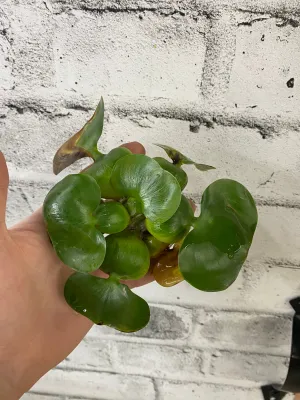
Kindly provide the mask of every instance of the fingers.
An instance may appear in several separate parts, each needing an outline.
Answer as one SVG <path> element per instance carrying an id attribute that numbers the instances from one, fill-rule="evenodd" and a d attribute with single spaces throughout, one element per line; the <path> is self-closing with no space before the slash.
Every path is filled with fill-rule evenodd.
<path id="1" fill-rule="evenodd" d="M 125 284 L 131 289 L 146 285 L 154 281 L 154 277 L 151 273 L 146 274 L 143 278 L 136 280 L 124 280 L 120 282 L 124 284 Z"/>
<path id="2" fill-rule="evenodd" d="M 146 152 L 144 147 L 141 143 L 137 142 L 131 142 L 122 145 L 119 147 L 125 147 L 131 151 L 132 153 L 137 154 L 145 154 Z"/>
<path id="3" fill-rule="evenodd" d="M 6 207 L 8 190 L 9 178 L 8 171 L 6 163 L 6 161 L 2 152 L 0 152 L 0 225 L 5 225 L 5 221 Z"/>

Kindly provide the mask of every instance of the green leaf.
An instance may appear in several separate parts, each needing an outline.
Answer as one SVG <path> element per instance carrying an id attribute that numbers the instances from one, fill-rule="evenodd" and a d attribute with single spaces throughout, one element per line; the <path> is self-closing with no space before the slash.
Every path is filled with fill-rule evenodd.
<path id="1" fill-rule="evenodd" d="M 59 149 L 55 155 L 53 162 L 53 170 L 56 175 L 76 161 L 84 157 L 90 157 L 97 160 L 103 156 L 98 150 L 97 145 L 98 141 L 102 134 L 104 118 L 104 102 L 102 97 L 93 116 L 84 126 L 81 130 L 64 143 Z"/>
<path id="2" fill-rule="evenodd" d="M 97 220 L 96 227 L 103 233 L 112 234 L 121 232 L 128 226 L 130 221 L 130 217 L 125 207 L 121 204 L 117 202 L 105 202 L 107 203 L 100 204 L 96 210 L 94 214 Z"/>
<path id="3" fill-rule="evenodd" d="M 127 199 L 127 200 L 124 204 L 124 205 L 128 211 L 130 216 L 133 217 L 139 214 L 142 214 L 143 212 L 142 205 L 140 201 L 132 197 L 131 197 Z"/>
<path id="4" fill-rule="evenodd" d="M 179 257 L 179 264 L 180 270 L 185 280 L 198 289 L 206 291 L 218 291 L 225 290 L 235 281 L 242 266 L 246 259 L 253 237 L 256 228 L 258 217 L 254 200 L 246 188 L 238 182 L 227 179 L 221 179 L 211 184 L 204 192 L 201 204 L 201 214 L 195 225 L 195 229 L 188 234 L 181 247 Z"/>
<path id="5" fill-rule="evenodd" d="M 162 168 L 172 174 L 177 180 L 182 190 L 185 188 L 188 182 L 188 177 L 185 171 L 179 166 L 175 164 L 173 164 L 167 160 L 161 157 L 155 157 L 154 160 L 157 161 Z"/>
<path id="6" fill-rule="evenodd" d="M 192 223 L 194 219 L 194 213 L 191 205 L 188 199 L 182 194 L 180 206 L 172 217 L 167 221 L 163 223 L 153 222 L 150 220 L 146 219 L 146 227 L 149 232 L 157 239 L 162 242 L 170 244 L 175 243 L 181 240 L 189 231 L 191 227 Z"/>
<path id="7" fill-rule="evenodd" d="M 86 175 L 77 174 L 68 176 L 54 186 L 45 199 L 43 209 L 43 213 L 46 224 L 47 230 L 56 253 L 63 262 L 70 267 L 78 271 L 85 272 L 90 272 L 98 269 L 104 259 L 106 246 L 104 237 L 100 231 L 95 225 L 97 221 L 93 215 L 101 200 L 101 194 L 100 189 L 96 182 L 93 178 Z"/>
<path id="8" fill-rule="evenodd" d="M 145 243 L 133 233 L 124 231 L 124 232 L 117 234 L 108 236 L 106 239 L 106 254 L 100 269 L 109 274 L 113 274 L 124 280 L 133 279 L 138 279 L 144 276 L 148 271 L 150 264 L 150 255 L 147 247 Z"/>
<path id="9" fill-rule="evenodd" d="M 123 147 L 119 147 L 112 150 L 106 155 L 101 159 L 96 162 L 84 171 L 82 173 L 92 176 L 97 182 L 101 189 L 102 197 L 108 199 L 118 199 L 123 195 L 112 187 L 110 180 L 113 168 L 116 162 L 121 159 L 121 158 L 132 154 L 128 149 Z"/>
<path id="10" fill-rule="evenodd" d="M 120 283 L 113 278 L 105 279 L 100 278 L 86 274 L 76 273 L 70 277 L 66 283 L 64 291 L 65 298 L 68 304 L 77 312 L 85 316 L 97 324 L 111 327 L 123 332 L 134 332 L 139 330 L 146 326 L 149 321 L 150 315 L 150 311 L 147 302 L 135 294 L 125 285 Z"/>
<path id="11" fill-rule="evenodd" d="M 184 164 L 190 165 L 194 165 L 198 170 L 203 171 L 207 171 L 213 169 L 215 169 L 215 167 L 209 165 L 203 164 L 198 163 L 192 160 L 188 157 L 182 154 L 182 153 L 175 149 L 166 145 L 156 144 L 159 147 L 163 149 L 172 160 L 174 164 L 180 166 Z"/>
<path id="12" fill-rule="evenodd" d="M 150 255 L 150 257 L 156 257 L 164 251 L 168 246 L 167 244 L 162 242 L 158 240 L 153 236 L 149 234 L 147 234 L 143 239 L 149 251 Z"/>
<path id="13" fill-rule="evenodd" d="M 92 157 L 95 161 L 99 157 L 99 153 L 98 149 L 97 144 L 101 136 L 103 131 L 104 119 L 104 101 L 102 97 L 93 116 L 85 125 L 82 130 L 82 133 L 77 143 L 77 146 L 86 150 Z"/>
<path id="14" fill-rule="evenodd" d="M 152 221 L 164 222 L 171 218 L 179 206 L 181 199 L 181 192 L 180 187 L 176 179 L 168 172 L 162 169 L 156 161 L 144 155 L 139 154 L 135 154 L 130 156 L 126 156 L 117 161 L 113 169 L 111 177 L 111 183 L 115 190 L 121 193 L 126 197 L 132 197 L 141 202 L 144 215 Z"/>

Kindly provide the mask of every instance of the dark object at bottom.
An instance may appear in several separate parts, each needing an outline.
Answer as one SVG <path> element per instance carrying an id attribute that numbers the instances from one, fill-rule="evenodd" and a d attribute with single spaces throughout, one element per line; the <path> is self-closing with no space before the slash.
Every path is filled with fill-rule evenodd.
<path id="1" fill-rule="evenodd" d="M 268 386 L 263 386 L 261 389 L 263 394 L 264 400 L 281 400 L 289 393 L 275 389 L 274 386 L 270 385 L 266 385 Z"/>
<path id="2" fill-rule="evenodd" d="M 300 392 L 300 296 L 290 301 L 291 305 L 295 311 L 295 315 L 293 320 L 292 341 L 292 347 L 289 367 L 287 377 L 284 383 L 281 387 L 275 384 L 261 387 L 262 391 L 265 400 L 282 400 L 286 396 L 288 392 L 296 393 Z"/>

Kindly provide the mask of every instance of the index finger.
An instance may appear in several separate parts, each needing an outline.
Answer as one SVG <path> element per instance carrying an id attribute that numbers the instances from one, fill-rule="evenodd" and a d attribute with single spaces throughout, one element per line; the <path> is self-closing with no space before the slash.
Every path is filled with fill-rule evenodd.
<path id="1" fill-rule="evenodd" d="M 124 147 L 130 150 L 132 153 L 137 154 L 145 154 L 146 152 L 146 151 L 144 147 L 141 143 L 137 142 L 131 142 L 124 144 L 119 147 Z"/>

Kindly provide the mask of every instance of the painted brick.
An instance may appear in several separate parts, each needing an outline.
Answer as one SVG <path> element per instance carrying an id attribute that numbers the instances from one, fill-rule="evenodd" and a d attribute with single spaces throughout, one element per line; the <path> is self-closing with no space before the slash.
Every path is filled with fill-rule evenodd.
<path id="1" fill-rule="evenodd" d="M 292 318 L 280 316 L 257 314 L 259 315 L 251 315 L 243 313 L 229 312 L 219 312 L 199 313 L 194 338 L 195 345 L 203 345 L 211 347 L 216 347 L 228 349 L 233 348 L 238 348 L 252 352 L 259 351 L 284 355 L 289 357 L 291 346 Z"/>
<path id="2" fill-rule="evenodd" d="M 54 11 L 58 13 L 74 9 L 84 9 L 93 12 L 103 12 L 111 10 L 115 12 L 141 11 L 149 10 L 166 15 L 170 13 L 179 13 L 180 11 L 184 13 L 194 12 L 196 14 L 202 11 L 209 13 L 227 10 L 249 11 L 254 13 L 287 14 L 296 14 L 299 9 L 299 3 L 295 0 L 290 0 L 287 4 L 285 0 L 276 0 L 268 1 L 252 0 L 250 3 L 249 0 L 215 0 L 212 2 L 208 0 L 201 0 L 196 3 L 192 0 L 183 0 L 179 2 L 175 2 L 172 0 L 165 0 L 158 2 L 155 0 L 121 0 L 117 3 L 111 0 L 104 0 L 100 2 L 96 0 L 52 0 L 53 7 Z"/>
<path id="3" fill-rule="evenodd" d="M 300 51 L 299 47 L 300 31 L 291 24 L 287 24 L 282 20 L 271 19 L 263 16 L 266 20 L 256 22 L 240 26 L 237 37 L 236 56 L 232 69 L 228 99 L 231 105 L 236 104 L 237 108 L 255 107 L 282 113 L 288 111 L 292 111 L 300 105 L 300 75 L 298 66 L 300 62 Z M 288 87 L 287 82 L 293 78 L 294 80 L 294 88 Z"/>
<path id="4" fill-rule="evenodd" d="M 68 371 L 56 369 L 51 371 L 40 380 L 32 389 L 32 390 L 42 394 L 64 395 L 68 396 L 81 397 L 88 399 L 105 400 L 141 400 L 141 395 L 143 399 L 155 400 L 155 394 L 154 387 L 151 379 L 143 377 L 127 376 L 115 374 L 78 371 Z"/>
<path id="5" fill-rule="evenodd" d="M 27 4 L 22 4 L 10 5 L 7 11 L 9 17 L 12 33 L 13 43 L 12 47 L 14 56 L 13 74 L 16 86 L 29 86 L 31 90 L 35 87 L 46 87 L 54 85 L 53 38 L 53 34 L 54 30 L 51 17 L 46 14 L 46 10 L 43 4 L 42 10 L 35 2 L 33 5 Z"/>
<path id="6" fill-rule="evenodd" d="M 9 187 L 6 217 L 7 226 L 11 226 L 24 218 L 32 213 L 32 209 L 24 197 L 24 194 L 20 188 L 16 187 Z"/>
<path id="7" fill-rule="evenodd" d="M 71 398 L 67 399 L 66 397 L 62 396 L 53 396 L 43 395 L 31 393 L 29 392 L 21 397 L 21 400 L 69 400 Z"/>
<path id="8" fill-rule="evenodd" d="M 221 352 L 217 351 L 212 357 L 211 366 L 211 373 L 215 376 L 237 380 L 247 380 L 255 382 L 269 383 L 271 382 L 284 383 L 287 374 L 289 358 L 279 357 L 268 355 L 262 355 L 241 353 Z"/>
<path id="9" fill-rule="evenodd" d="M 60 365 L 60 367 L 65 368 L 88 369 L 104 371 L 105 370 L 111 370 L 111 345 L 109 341 L 103 340 L 94 340 L 90 339 L 84 339 L 79 345 Z"/>
<path id="10" fill-rule="evenodd" d="M 0 138 L 0 146 L 8 162 L 16 169 L 24 169 L 52 174 L 52 161 L 56 151 L 65 140 L 77 132 L 88 119 L 88 115 L 83 112 L 74 111 L 72 115 L 54 119 L 46 118 L 35 113 L 27 112 L 23 114 L 14 111 L 4 120 L 0 120 L 0 126 L 3 133 Z M 85 165 L 78 163 L 77 168 L 81 165 Z"/>
<path id="11" fill-rule="evenodd" d="M 54 12 L 58 13 L 68 11 L 71 9 L 82 9 L 90 11 L 99 11 L 99 12 L 111 10 L 120 11 L 125 11 L 129 9 L 132 11 L 141 11 L 145 9 L 151 9 L 156 10 L 160 8 L 156 0 L 142 0 L 144 1 L 134 0 L 132 1 L 122 0 L 117 3 L 113 1 L 109 0 L 105 0 L 100 2 L 96 0 L 74 0 L 76 1 L 68 0 L 52 0 Z M 164 1 L 165 4 L 169 3 L 168 1 Z"/>
<path id="12" fill-rule="evenodd" d="M 180 400 L 184 399 L 191 400 L 221 400 L 225 399 L 232 400 L 262 400 L 262 395 L 259 389 L 255 389 L 251 390 L 242 388 L 224 385 L 202 384 L 186 383 L 162 381 L 159 384 L 159 391 L 162 400 Z M 292 395 L 286 399 L 288 400 L 292 400 Z"/>
<path id="13" fill-rule="evenodd" d="M 217 18 L 210 18 L 210 28 L 206 36 L 207 42 L 207 50 L 205 60 L 203 75 L 203 79 L 201 87 L 201 92 L 207 102 L 218 104 L 222 107 L 224 102 L 222 93 L 226 93 L 228 87 L 228 83 L 230 79 L 232 62 L 235 55 L 236 27 L 236 19 L 234 14 L 225 12 L 221 12 Z"/>
<path id="14" fill-rule="evenodd" d="M 218 310 L 222 309 L 239 310 L 245 311 L 254 310 L 262 313 L 266 312 L 275 313 L 291 313 L 291 308 L 288 302 L 289 299 L 299 296 L 299 288 L 300 268 L 292 264 L 284 263 L 281 265 L 277 265 L 271 262 L 248 262 L 234 284 L 225 291 L 213 293 L 199 291 L 192 287 L 187 282 L 183 282 L 173 287 L 166 289 L 154 283 L 135 289 L 136 293 L 152 303 L 158 303 L 163 302 L 169 304 L 179 304 L 200 306 Z"/>
<path id="15" fill-rule="evenodd" d="M 151 116 L 133 115 L 129 119 L 117 118 L 110 114 L 109 119 L 103 138 L 105 151 L 112 147 L 120 146 L 120 141 L 124 142 L 138 140 L 144 144 L 150 156 L 165 156 L 164 152 L 152 144 L 157 143 L 167 144 L 180 149 L 183 153 L 200 162 L 215 166 L 218 169 L 204 173 L 201 173 L 191 166 L 185 168 L 189 176 L 189 182 L 186 191 L 199 197 L 203 190 L 216 179 L 223 178 L 235 179 L 245 184 L 254 196 L 260 199 L 269 199 L 270 203 L 277 200 L 282 202 L 285 200 L 292 204 L 297 201 L 297 197 L 300 193 L 300 184 L 297 178 L 298 162 L 298 154 L 297 150 L 300 145 L 300 137 L 297 131 L 287 131 L 271 139 L 263 140 L 259 132 L 253 129 L 240 127 L 225 127 L 217 124 L 213 129 L 204 126 L 200 126 L 198 133 L 190 131 L 190 122 L 173 119 L 155 118 Z"/>
<path id="16" fill-rule="evenodd" d="M 88 334 L 88 336 L 96 338 L 102 337 L 104 335 L 115 335 L 133 338 L 136 337 L 149 339 L 170 340 L 183 340 L 189 337 L 192 329 L 192 311 L 186 308 L 174 306 L 168 306 L 156 305 L 158 306 L 150 305 L 151 315 L 149 323 L 145 328 L 135 333 L 129 334 L 123 334 L 107 327 L 95 325 Z"/>
<path id="17" fill-rule="evenodd" d="M 12 181 L 9 188 L 7 208 L 7 212 L 6 217 L 7 225 L 10 226 L 18 222 L 28 216 L 34 211 L 41 207 L 46 196 L 52 185 L 50 184 L 36 184 L 28 182 L 27 184 Z"/>
<path id="18" fill-rule="evenodd" d="M 185 339 L 189 337 L 192 327 L 192 314 L 191 310 L 183 308 L 172 306 L 151 306 L 151 316 L 149 324 L 143 329 L 135 333 L 134 336 L 146 338 L 170 340 Z"/>
<path id="19" fill-rule="evenodd" d="M 184 348 L 182 349 L 169 346 L 160 346 L 129 343 L 115 342 L 114 346 L 116 351 L 115 358 L 116 368 L 122 372 L 129 373 L 133 373 L 147 375 L 162 378 L 175 378 L 184 380 L 199 379 L 202 374 L 202 366 L 203 362 L 202 358 L 202 354 L 199 350 Z"/>
<path id="20" fill-rule="evenodd" d="M 4 11 L 2 7 L 0 7 L 0 90 L 4 89 L 5 90 L 11 89 L 13 85 L 12 71 L 13 63 L 13 54 L 11 46 L 10 29 L 10 24 L 7 15 Z"/>
<path id="21" fill-rule="evenodd" d="M 175 2 L 171 0 L 164 0 L 159 2 L 156 0 L 121 0 L 117 2 L 110 0 L 103 0 L 100 2 L 96 0 L 52 0 L 53 8 L 54 12 L 59 13 L 68 11 L 72 9 L 81 9 L 92 12 L 105 12 L 109 11 L 120 12 L 132 12 L 136 11 L 142 13 L 146 11 L 152 11 L 158 14 L 163 15 L 175 14 L 179 17 L 189 12 L 193 12 L 197 15 L 194 5 L 190 0 L 186 0 L 178 2 Z"/>
<path id="22" fill-rule="evenodd" d="M 11 88 L 13 84 L 12 73 L 12 61 L 11 48 L 6 37 L 4 36 L 0 36 L 0 89 L 4 89 L 6 90 Z"/>
<path id="23" fill-rule="evenodd" d="M 276 16 L 281 15 L 286 18 L 290 16 L 290 17 L 299 10 L 299 4 L 297 0 L 292 0 L 287 3 L 285 0 L 263 0 L 265 1 L 257 0 L 250 1 L 248 0 L 233 0 L 235 1 L 227 0 L 220 0 L 220 5 L 231 5 L 240 11 L 248 11 L 259 14 L 256 16 L 259 20 L 260 14 L 269 13 Z"/>
<path id="24" fill-rule="evenodd" d="M 205 26 L 205 20 L 196 21 L 187 17 L 178 21 L 171 17 L 159 17 L 146 13 L 141 20 L 138 14 L 131 13 L 119 14 L 112 13 L 104 14 L 89 14 L 79 11 L 66 18 L 64 15 L 57 17 L 57 27 L 55 31 L 54 48 L 56 67 L 56 79 L 61 90 L 73 90 L 91 96 L 98 101 L 99 93 L 107 95 L 111 94 L 133 96 L 166 97 L 173 98 L 198 99 L 205 52 L 204 34 Z"/>
<path id="25" fill-rule="evenodd" d="M 201 162 L 216 166 L 217 170 L 201 173 L 191 166 L 186 168 L 190 179 L 186 190 L 199 200 L 202 191 L 215 179 L 224 178 L 236 179 L 246 185 L 255 198 L 264 204 L 276 203 L 300 206 L 298 198 L 300 194 L 300 184 L 297 178 L 298 158 L 297 149 L 300 145 L 300 137 L 297 132 L 291 131 L 269 140 L 263 140 L 259 133 L 249 128 L 216 126 L 214 130 L 202 126 L 197 134 L 189 131 L 191 122 L 161 118 L 133 116 L 128 119 L 115 117 L 107 112 L 108 119 L 99 146 L 106 152 L 122 143 L 134 140 L 141 141 L 145 146 L 150 156 L 164 155 L 162 151 L 152 144 L 161 143 L 173 145 L 192 158 Z M 64 141 L 80 129 L 92 113 L 70 110 L 68 115 L 51 119 L 35 113 L 27 112 L 20 114 L 15 111 L 9 113 L 7 118 L 0 120 L 0 126 L 3 133 L 0 137 L 0 146 L 12 167 L 17 168 L 52 174 L 52 160 L 56 150 Z M 88 164 L 89 160 L 79 162 L 67 171 L 73 172 Z M 254 149 L 250 153 L 249 148 Z"/>
<path id="26" fill-rule="evenodd" d="M 288 260 L 294 261 L 295 264 L 298 264 L 300 259 L 300 245 L 296 238 L 299 237 L 300 231 L 300 227 L 297 221 L 300 216 L 300 212 L 298 209 L 279 207 L 258 207 L 259 221 L 256 233 L 254 237 L 252 247 L 249 253 L 249 261 L 255 261 L 265 259 L 265 260 L 272 259 L 277 261 Z"/>

